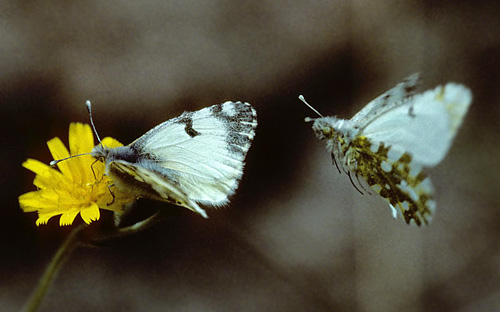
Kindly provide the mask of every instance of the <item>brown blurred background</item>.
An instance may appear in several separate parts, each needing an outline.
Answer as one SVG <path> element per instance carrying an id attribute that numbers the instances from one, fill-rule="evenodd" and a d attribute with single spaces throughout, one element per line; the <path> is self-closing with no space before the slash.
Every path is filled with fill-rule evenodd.
<path id="1" fill-rule="evenodd" d="M 159 123 L 188 110 L 194 110 L 231 99 L 251 102 L 258 111 L 259 125 L 240 188 L 228 208 L 209 211 L 208 221 L 182 208 L 159 204 L 173 213 L 165 222 L 137 235 L 107 244 L 102 248 L 78 248 L 60 272 L 41 307 L 40 311 L 424 311 L 500 311 L 500 139 L 500 5 L 495 1 L 448 1 L 438 4 L 433 1 L 150 1 L 1 1 L 0 6 L 0 98 L 3 140 L 1 156 L 3 206 L 0 212 L 0 310 L 17 312 L 28 298 L 48 262 L 71 228 L 60 228 L 56 217 L 45 226 L 35 227 L 36 214 L 22 214 L 16 196 L 33 189 L 33 174 L 20 166 L 27 157 L 51 161 L 45 142 L 56 135 L 66 141 L 69 122 L 88 122 L 84 101 L 91 99 L 100 136 L 113 136 L 126 144 Z M 301 93 L 323 114 L 349 118 L 369 101 L 414 72 L 421 72 L 424 90 L 449 81 L 461 82 L 473 89 L 474 101 L 447 159 L 430 171 L 437 191 L 437 211 L 431 225 L 422 229 L 408 226 L 401 220 L 393 220 L 387 204 L 375 196 L 360 196 L 345 176 L 337 173 L 322 143 L 318 142 L 303 118 L 314 114 L 296 98 Z M 157 203 L 142 201 L 138 205 L 159 207 Z"/>

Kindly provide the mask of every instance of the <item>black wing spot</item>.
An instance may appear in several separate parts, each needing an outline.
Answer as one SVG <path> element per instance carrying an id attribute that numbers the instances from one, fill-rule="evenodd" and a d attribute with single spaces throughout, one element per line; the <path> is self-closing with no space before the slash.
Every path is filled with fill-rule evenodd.
<path id="1" fill-rule="evenodd" d="M 182 115 L 180 117 L 178 121 L 180 123 L 186 124 L 184 129 L 187 134 L 192 138 L 193 138 L 201 134 L 193 128 L 193 121 L 192 117 L 193 113 L 189 112 L 190 113 L 185 113 Z"/>
<path id="2" fill-rule="evenodd" d="M 413 118 L 417 117 L 416 116 L 415 112 L 414 114 L 414 109 L 413 105 L 409 107 L 408 115 Z"/>
<path id="3" fill-rule="evenodd" d="M 404 91 L 408 94 L 410 94 L 414 93 L 416 89 L 416 85 L 405 85 L 404 87 Z"/>

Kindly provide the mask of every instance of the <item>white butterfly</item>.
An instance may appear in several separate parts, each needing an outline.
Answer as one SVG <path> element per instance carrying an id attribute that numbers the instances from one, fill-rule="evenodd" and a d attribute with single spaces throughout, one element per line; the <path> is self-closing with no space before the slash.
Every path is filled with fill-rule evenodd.
<path id="1" fill-rule="evenodd" d="M 206 213 L 198 204 L 218 206 L 226 204 L 229 196 L 234 193 L 243 174 L 244 160 L 254 138 L 257 125 L 256 110 L 249 103 L 227 102 L 205 108 L 195 112 L 186 112 L 157 126 L 127 146 L 112 148 L 96 145 L 90 155 L 106 163 L 106 173 L 112 180 L 117 188 L 131 192 L 138 197 L 143 197 L 172 203 L 193 210 L 206 218 Z M 90 111 L 90 102 L 86 103 Z"/>
<path id="2" fill-rule="evenodd" d="M 408 224 L 413 223 L 417 225 L 428 224 L 435 209 L 434 191 L 431 181 L 423 171 L 423 167 L 433 167 L 443 159 L 448 151 L 472 100 L 471 90 L 464 86 L 452 82 L 420 94 L 414 94 L 419 80 L 418 74 L 413 74 L 393 88 L 372 101 L 353 117 L 349 120 L 332 117 L 324 117 L 305 102 L 303 96 L 298 97 L 322 117 L 316 119 L 306 118 L 306 122 L 314 120 L 312 128 L 318 139 L 326 141 L 327 148 L 332 154 L 332 160 L 338 169 L 338 162 L 344 172 L 348 175 L 356 189 L 362 193 L 353 182 L 351 174 L 355 176 L 360 186 L 365 189 L 359 180 L 360 175 L 369 186 L 389 203 L 395 219 L 400 214 Z"/>

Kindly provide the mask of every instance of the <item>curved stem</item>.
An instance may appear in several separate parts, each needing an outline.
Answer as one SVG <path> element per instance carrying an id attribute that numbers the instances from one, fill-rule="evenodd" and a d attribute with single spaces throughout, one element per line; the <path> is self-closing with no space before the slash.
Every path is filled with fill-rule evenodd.
<path id="1" fill-rule="evenodd" d="M 70 253 L 74 250 L 78 243 L 78 235 L 83 228 L 85 228 L 86 224 L 82 224 L 77 227 L 73 229 L 51 260 L 39 282 L 27 305 L 25 306 L 24 311 L 29 312 L 36 311 L 41 303 L 53 281 L 57 272 L 67 258 Z"/>
<path id="2" fill-rule="evenodd" d="M 80 242 L 80 234 L 83 229 L 86 228 L 86 224 L 82 224 L 72 230 L 51 260 L 26 306 L 23 311 L 30 312 L 36 311 L 39 307 L 54 279 L 58 271 L 71 252 L 77 247 Z M 101 236 L 95 241 L 102 241 L 122 237 L 131 234 L 136 233 L 157 223 L 164 218 L 164 214 L 159 211 L 147 218 L 130 226 L 116 229 L 113 233 Z"/>
<path id="3" fill-rule="evenodd" d="M 153 225 L 163 220 L 164 216 L 164 215 L 161 210 L 160 210 L 155 213 L 149 217 L 130 226 L 118 229 L 119 236 L 123 236 L 134 233 L 152 226 Z"/>
<path id="4" fill-rule="evenodd" d="M 164 219 L 164 215 L 161 210 L 159 210 L 149 217 L 145 219 L 135 223 L 133 225 L 121 228 L 117 228 L 110 233 L 102 234 L 98 237 L 93 239 L 94 242 L 100 242 L 112 239 L 123 237 L 128 235 L 133 234 L 150 227 Z"/>

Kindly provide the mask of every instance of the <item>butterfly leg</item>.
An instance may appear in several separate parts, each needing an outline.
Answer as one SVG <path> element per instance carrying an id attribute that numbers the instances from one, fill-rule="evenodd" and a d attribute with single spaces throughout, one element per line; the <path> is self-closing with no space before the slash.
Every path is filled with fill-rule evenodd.
<path id="1" fill-rule="evenodd" d="M 100 160 L 96 159 L 95 160 L 92 164 L 91 167 L 91 169 L 95 180 L 97 180 L 97 179 L 94 168 L 94 164 Z"/>
<path id="2" fill-rule="evenodd" d="M 337 163 L 335 154 L 333 153 L 331 153 L 331 155 L 332 161 L 335 166 L 337 169 L 340 175 L 341 172 L 339 168 Z"/>
<path id="3" fill-rule="evenodd" d="M 108 190 L 110 193 L 113 199 L 112 200 L 110 203 L 107 203 L 107 207 L 108 206 L 112 205 L 115 201 L 115 196 L 111 189 L 111 187 L 114 187 L 114 184 L 110 184 L 112 185 L 108 185 Z"/>
<path id="4" fill-rule="evenodd" d="M 366 193 L 371 194 L 370 191 L 365 188 L 363 184 L 360 180 L 359 177 L 359 176 L 357 171 L 355 174 L 356 179 L 358 183 L 358 185 L 362 186 L 361 187 Z"/>
<path id="5" fill-rule="evenodd" d="M 360 194 L 364 195 L 364 193 L 360 191 L 353 181 L 351 175 L 349 170 L 347 174 L 349 178 L 351 183 L 354 187 Z M 357 175 L 356 176 L 357 178 Z"/>

